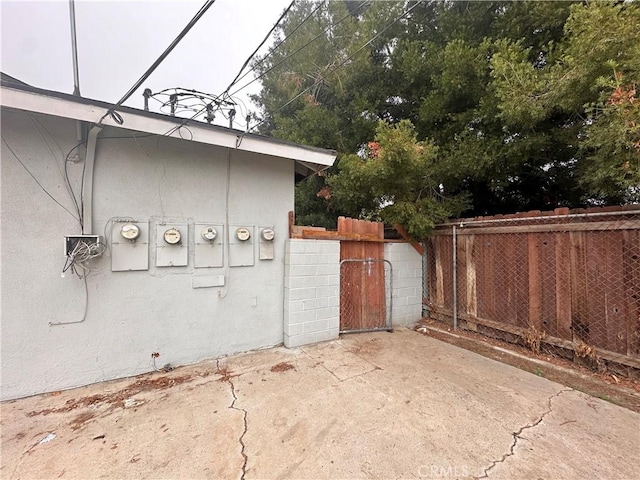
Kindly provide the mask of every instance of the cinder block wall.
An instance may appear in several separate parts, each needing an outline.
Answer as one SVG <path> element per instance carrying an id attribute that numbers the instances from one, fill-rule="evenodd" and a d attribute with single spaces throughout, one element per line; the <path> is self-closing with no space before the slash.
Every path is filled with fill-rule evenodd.
<path id="1" fill-rule="evenodd" d="M 285 259 L 284 298 L 284 343 L 288 348 L 328 340 L 337 339 L 339 335 L 339 298 L 340 242 L 328 240 L 314 240 L 288 239 L 286 245 Z"/>
<path id="2" fill-rule="evenodd" d="M 422 313 L 422 258 L 410 244 L 404 243 L 386 243 L 385 248 L 385 259 L 391 262 L 392 266 L 392 317 L 393 325 L 400 326 L 409 326 L 420 320 Z"/>

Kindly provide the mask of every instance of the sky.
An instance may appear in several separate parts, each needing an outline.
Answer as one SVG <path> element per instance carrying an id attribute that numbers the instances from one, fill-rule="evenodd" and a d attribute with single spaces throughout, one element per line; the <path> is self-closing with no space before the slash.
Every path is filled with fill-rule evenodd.
<path id="1" fill-rule="evenodd" d="M 75 0 L 76 25 L 79 63 L 80 92 L 83 97 L 116 103 L 169 45 L 205 2 L 201 0 L 128 1 L 112 0 L 105 1 Z M 259 44 L 289 4 L 291 0 L 217 0 L 214 4 L 142 86 L 124 105 L 143 109 L 142 91 L 147 87 L 156 92 L 167 88 L 182 87 L 216 95 L 221 93 L 233 79 L 244 62 Z M 18 1 L 0 0 L 1 34 L 1 50 L 0 63 L 2 71 L 32 86 L 67 93 L 73 93 L 73 76 L 69 0 L 39 1 Z M 245 94 L 259 92 L 258 81 L 238 95 L 249 110 L 257 110 Z M 240 105 L 234 127 L 244 129 L 246 110 Z M 157 111 L 161 103 L 150 101 L 150 109 Z M 215 123 L 229 125 L 219 114 Z M 248 76 L 238 86 L 242 86 L 254 77 Z M 259 52 L 266 53 L 270 40 Z"/>

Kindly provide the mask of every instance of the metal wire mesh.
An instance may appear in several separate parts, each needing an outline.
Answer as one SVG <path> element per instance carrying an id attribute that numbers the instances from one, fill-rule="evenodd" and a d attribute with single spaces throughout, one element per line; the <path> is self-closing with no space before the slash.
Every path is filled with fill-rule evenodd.
<path id="1" fill-rule="evenodd" d="M 438 227 L 425 244 L 423 302 L 427 314 L 432 318 L 473 330 L 490 330 L 502 332 L 505 339 L 516 339 L 538 352 L 542 345 L 571 348 L 576 356 L 595 360 L 597 356 L 640 368 L 640 211 L 606 212 L 592 214 L 517 216 L 466 221 Z"/>
<path id="2" fill-rule="evenodd" d="M 392 320 L 391 316 L 392 306 L 392 285 L 391 264 L 388 260 L 366 259 L 349 259 L 341 261 L 340 272 L 340 333 L 384 330 L 392 329 Z"/>

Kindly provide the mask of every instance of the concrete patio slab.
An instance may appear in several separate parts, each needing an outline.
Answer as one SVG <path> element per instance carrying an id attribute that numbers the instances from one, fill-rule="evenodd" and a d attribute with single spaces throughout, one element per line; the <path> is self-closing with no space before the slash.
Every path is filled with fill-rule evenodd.
<path id="1" fill-rule="evenodd" d="M 57 478 L 506 478 L 558 479 L 593 478 L 633 479 L 640 470 L 640 414 L 407 329 L 343 336 L 340 340 L 298 349 L 273 348 L 152 374 L 2 403 L 0 477 L 8 479 Z"/>

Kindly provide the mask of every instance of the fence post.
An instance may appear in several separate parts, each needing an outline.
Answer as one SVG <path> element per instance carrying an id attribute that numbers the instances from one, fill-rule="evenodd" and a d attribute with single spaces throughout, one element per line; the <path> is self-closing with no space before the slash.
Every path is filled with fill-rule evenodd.
<path id="1" fill-rule="evenodd" d="M 453 229 L 453 241 L 452 250 L 453 254 L 452 263 L 452 274 L 453 296 L 453 325 L 454 331 L 457 330 L 457 270 L 457 234 L 456 227 L 454 224 Z"/>
<path id="2" fill-rule="evenodd" d="M 427 246 L 426 242 L 423 242 L 422 269 L 422 316 L 428 318 L 430 314 L 428 305 L 429 299 L 428 271 L 428 257 Z"/>

